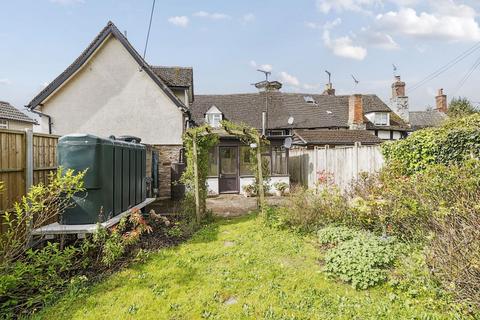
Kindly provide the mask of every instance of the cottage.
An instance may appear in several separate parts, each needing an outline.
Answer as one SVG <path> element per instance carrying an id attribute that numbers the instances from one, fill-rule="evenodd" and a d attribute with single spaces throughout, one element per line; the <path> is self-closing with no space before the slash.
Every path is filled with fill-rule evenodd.
<path id="1" fill-rule="evenodd" d="M 32 130 L 34 124 L 37 124 L 36 121 L 17 109 L 8 102 L 0 101 L 0 129 L 21 130 L 29 129 Z"/>
<path id="2" fill-rule="evenodd" d="M 62 135 L 82 132 L 104 137 L 112 135 L 130 135 L 140 137 L 143 143 L 152 145 L 159 153 L 159 167 L 158 174 L 160 182 L 159 197 L 171 197 L 171 163 L 179 162 L 182 138 L 189 117 L 189 105 L 194 101 L 193 80 L 193 68 L 152 66 L 147 63 L 111 21 L 105 27 L 75 61 L 37 95 L 26 107 L 40 115 L 40 124 L 42 132 Z"/>

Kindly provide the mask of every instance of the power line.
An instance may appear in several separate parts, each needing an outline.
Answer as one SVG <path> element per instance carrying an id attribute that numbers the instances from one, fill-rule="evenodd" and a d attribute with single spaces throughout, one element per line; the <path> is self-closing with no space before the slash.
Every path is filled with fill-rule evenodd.
<path id="1" fill-rule="evenodd" d="M 455 91 L 455 94 L 460 90 L 473 73 L 478 67 L 480 64 L 480 55 L 475 61 L 474 63 L 467 72 L 464 76 L 459 82 Z"/>
<path id="2" fill-rule="evenodd" d="M 451 68 L 455 65 L 460 62 L 480 48 L 480 41 L 473 46 L 468 49 L 446 64 L 430 74 L 412 87 L 409 92 L 412 92 L 422 86 L 429 81 L 430 81 L 436 78 L 443 73 Z"/>
<path id="3" fill-rule="evenodd" d="M 148 45 L 149 38 L 151 27 L 153 16 L 155 4 L 155 0 L 153 0 L 153 2 L 150 17 L 149 25 L 147 34 L 146 41 L 143 54 L 143 58 L 145 59 L 147 47 Z"/>

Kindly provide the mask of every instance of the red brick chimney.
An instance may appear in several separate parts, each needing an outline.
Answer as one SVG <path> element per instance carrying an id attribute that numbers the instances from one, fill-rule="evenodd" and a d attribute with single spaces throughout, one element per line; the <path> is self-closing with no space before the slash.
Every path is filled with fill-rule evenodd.
<path id="1" fill-rule="evenodd" d="M 348 123 L 350 127 L 350 129 L 365 129 L 366 127 L 363 118 L 363 99 L 361 94 L 354 94 L 349 97 L 349 112 Z"/>
<path id="2" fill-rule="evenodd" d="M 395 81 L 392 85 L 392 98 L 401 97 L 405 97 L 405 82 L 401 81 L 401 80 L 400 76 L 396 75 L 395 77 Z"/>
<path id="3" fill-rule="evenodd" d="M 438 91 L 438 95 L 435 97 L 436 101 L 436 110 L 441 111 L 439 112 L 447 113 L 448 109 L 447 100 L 447 96 L 443 93 L 443 89 L 439 89 Z"/>

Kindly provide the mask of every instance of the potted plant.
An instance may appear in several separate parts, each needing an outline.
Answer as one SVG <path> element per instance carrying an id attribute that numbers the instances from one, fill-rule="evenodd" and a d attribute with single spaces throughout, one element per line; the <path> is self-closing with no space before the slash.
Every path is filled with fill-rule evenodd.
<path id="1" fill-rule="evenodd" d="M 275 184 L 274 182 L 275 192 L 277 196 L 281 196 L 285 195 L 288 191 L 289 188 L 289 184 L 285 182 L 276 182 Z"/>
<path id="2" fill-rule="evenodd" d="M 243 185 L 242 188 L 245 196 L 248 197 L 252 197 L 256 195 L 256 188 L 254 184 L 246 184 L 248 185 Z"/>

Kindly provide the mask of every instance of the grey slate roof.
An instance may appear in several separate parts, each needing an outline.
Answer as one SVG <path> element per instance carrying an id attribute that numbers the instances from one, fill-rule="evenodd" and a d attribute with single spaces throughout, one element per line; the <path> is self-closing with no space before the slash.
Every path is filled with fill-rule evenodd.
<path id="1" fill-rule="evenodd" d="M 301 130 L 294 130 L 295 142 L 297 144 L 322 145 L 352 145 L 356 142 L 366 145 L 379 144 L 384 141 L 368 131 L 362 130 L 347 130 L 343 129 L 335 130 L 324 130 L 320 129 L 306 130 L 299 129 Z"/>
<path id="2" fill-rule="evenodd" d="M 161 78 L 169 87 L 185 87 L 185 88 L 193 86 L 193 69 L 190 67 L 166 66 L 151 66 L 151 68 L 155 74 Z"/>
<path id="3" fill-rule="evenodd" d="M 66 68 L 63 72 L 48 85 L 36 96 L 32 100 L 27 106 L 31 109 L 36 107 L 74 74 L 88 59 L 97 49 L 109 35 L 111 35 L 118 39 L 141 67 L 181 110 L 188 111 L 186 107 L 181 100 L 180 101 L 164 82 L 164 81 L 157 76 L 151 68 L 134 48 L 127 39 L 110 20 L 105 27 L 100 32 L 90 44 L 71 65 Z"/>
<path id="4" fill-rule="evenodd" d="M 348 128 L 348 95 L 332 96 L 317 94 L 270 92 L 268 96 L 269 119 L 268 120 L 268 128 L 289 128 L 287 121 L 290 116 L 295 117 L 293 128 Z M 191 106 L 192 119 L 199 124 L 203 123 L 206 111 L 214 104 L 224 115 L 225 119 L 244 123 L 257 128 L 261 128 L 261 114 L 265 109 L 265 92 L 257 93 L 218 95 L 196 95 L 195 101 Z M 364 113 L 378 111 L 391 112 L 387 105 L 375 95 L 363 95 L 363 101 Z M 317 104 L 307 103 L 303 97 L 310 96 L 315 100 Z M 407 127 L 404 123 L 400 120 L 402 126 Z"/>
<path id="5" fill-rule="evenodd" d="M 446 114 L 437 110 L 430 110 L 428 111 L 413 111 L 409 113 L 409 117 L 410 123 L 412 130 L 417 130 L 429 127 L 433 127 L 438 126 L 447 118 Z"/>
<path id="6" fill-rule="evenodd" d="M 36 124 L 37 122 L 19 110 L 17 109 L 9 103 L 8 102 L 0 101 L 0 119 L 14 120 L 17 121 L 23 122 L 32 123 Z"/>

